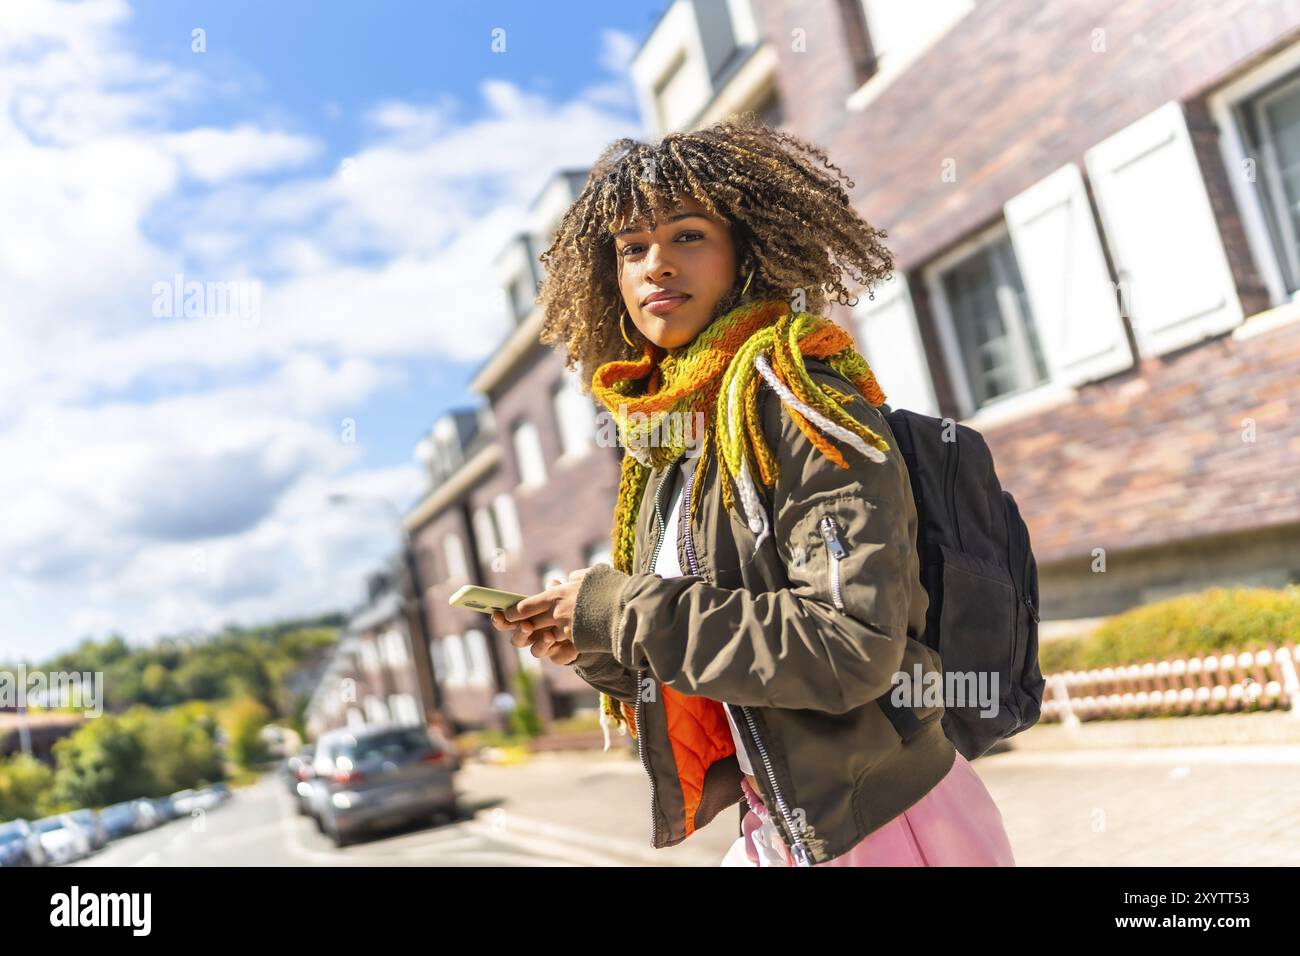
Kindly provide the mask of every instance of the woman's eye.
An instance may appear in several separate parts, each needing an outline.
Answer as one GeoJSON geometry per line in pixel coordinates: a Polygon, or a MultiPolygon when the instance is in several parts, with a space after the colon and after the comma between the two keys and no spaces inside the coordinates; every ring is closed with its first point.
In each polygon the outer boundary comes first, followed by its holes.
{"type": "MultiPolygon", "coordinates": [[[[628,243],[619,250],[619,255],[626,257],[627,256],[638,254],[643,248],[643,244],[628,243]]],[[[693,241],[694,240],[704,238],[704,234],[698,231],[688,230],[679,234],[674,238],[674,242],[685,239],[693,241]]]]}

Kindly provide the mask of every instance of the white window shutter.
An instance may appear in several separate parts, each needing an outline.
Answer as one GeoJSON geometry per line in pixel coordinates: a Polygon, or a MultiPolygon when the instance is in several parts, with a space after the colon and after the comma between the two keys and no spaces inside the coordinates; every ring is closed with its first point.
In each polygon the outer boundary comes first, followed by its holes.
{"type": "Polygon", "coordinates": [[[1121,303],[1127,302],[1140,352],[1157,356],[1232,328],[1241,322],[1243,313],[1188,132],[1181,104],[1171,101],[1085,152],[1085,158],[1120,283],[1121,303]]]}
{"type": "Polygon", "coordinates": [[[858,337],[865,357],[885,394],[886,402],[891,409],[906,408],[929,415],[938,415],[938,408],[928,364],[920,337],[907,283],[903,273],[894,273],[892,280],[879,282],[871,288],[874,300],[868,298],[866,289],[857,293],[858,304],[852,308],[858,337]]]}
{"type": "Polygon", "coordinates": [[[1073,386],[1112,374],[1133,365],[1133,358],[1079,168],[1070,162],[1005,203],[1004,212],[1017,262],[1053,379],[1073,386]]]}

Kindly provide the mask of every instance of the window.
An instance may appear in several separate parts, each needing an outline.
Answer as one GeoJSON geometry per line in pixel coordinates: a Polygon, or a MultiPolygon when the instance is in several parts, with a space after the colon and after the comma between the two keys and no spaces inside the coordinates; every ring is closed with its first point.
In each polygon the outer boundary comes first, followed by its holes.
{"type": "Polygon", "coordinates": [[[595,409],[590,400],[582,394],[575,374],[567,369],[561,381],[552,394],[553,407],[563,455],[570,457],[581,457],[593,447],[596,421],[595,409]]]}
{"type": "Polygon", "coordinates": [[[446,656],[444,650],[444,643],[442,639],[435,638],[430,641],[429,648],[435,679],[442,683],[446,683],[447,669],[446,656]]]}
{"type": "Polygon", "coordinates": [[[396,628],[386,633],[383,639],[386,645],[386,658],[389,664],[396,667],[405,666],[408,662],[408,658],[405,635],[396,628]]]}
{"type": "Polygon", "coordinates": [[[500,536],[501,545],[508,551],[515,552],[522,548],[522,534],[519,523],[517,511],[510,495],[506,493],[500,493],[494,499],[492,505],[497,530],[500,536]]]}
{"type": "Polygon", "coordinates": [[[612,552],[610,546],[605,543],[600,543],[589,547],[585,555],[588,568],[598,564],[610,564],[612,567],[612,552]]]}
{"type": "MultiPolygon", "coordinates": [[[[1227,178],[1241,216],[1246,241],[1268,293],[1268,305],[1275,307],[1300,301],[1300,258],[1294,244],[1299,241],[1294,212],[1280,209],[1294,193],[1296,172],[1286,168],[1296,154],[1294,101],[1300,81],[1300,44],[1291,42],[1209,94],[1206,102],[1215,124],[1223,166],[1238,173],[1227,178]]],[[[1300,317],[1300,309],[1292,307],[1259,320],[1253,316],[1241,334],[1251,334],[1251,326],[1260,331],[1300,317]]]]}
{"type": "Polygon", "coordinates": [[[476,543],[481,560],[491,562],[501,546],[495,520],[490,509],[484,506],[480,506],[474,510],[471,520],[476,543]]]}
{"type": "Polygon", "coordinates": [[[1253,140],[1259,145],[1258,179],[1266,201],[1264,205],[1271,236],[1278,251],[1288,293],[1300,289],[1300,75],[1278,87],[1255,98],[1245,110],[1253,140]]]}
{"type": "Polygon", "coordinates": [[[492,678],[491,664],[485,635],[481,630],[474,629],[466,632],[465,637],[465,648],[467,665],[466,672],[466,683],[478,686],[490,686],[492,678]]]}
{"type": "Polygon", "coordinates": [[[381,664],[380,656],[374,641],[367,639],[363,639],[360,643],[360,654],[363,668],[369,672],[375,672],[380,668],[381,664]]]}
{"type": "Polygon", "coordinates": [[[904,68],[923,53],[958,20],[973,8],[973,0],[932,0],[924,5],[903,3],[898,0],[861,0],[871,47],[877,70],[895,72],[904,68]]]}
{"type": "Polygon", "coordinates": [[[958,355],[976,409],[998,398],[1044,383],[1049,375],[1009,238],[1002,229],[991,239],[981,242],[973,252],[939,272],[939,289],[955,336],[958,355]]]}
{"type": "Polygon", "coordinates": [[[533,310],[534,306],[533,300],[535,296],[533,284],[529,276],[521,275],[509,284],[509,295],[514,321],[518,324],[522,324],[529,316],[533,310]]]}
{"type": "Polygon", "coordinates": [[[366,722],[372,724],[385,723],[391,719],[388,708],[384,701],[375,695],[367,695],[364,701],[366,722]]]}
{"type": "Polygon", "coordinates": [[[394,721],[401,725],[419,725],[421,722],[418,707],[413,696],[405,693],[391,694],[388,699],[388,706],[394,721]]]}
{"type": "Polygon", "coordinates": [[[545,484],[546,476],[543,451],[537,429],[531,422],[522,422],[513,429],[512,437],[520,486],[535,487],[545,484]]]}
{"type": "Polygon", "coordinates": [[[463,686],[467,683],[468,667],[464,643],[460,635],[448,635],[439,642],[434,642],[441,645],[441,652],[435,654],[435,659],[441,658],[443,684],[450,686],[463,686]]]}
{"type": "Polygon", "coordinates": [[[453,581],[468,578],[467,563],[463,544],[459,536],[453,533],[449,533],[443,537],[443,548],[447,571],[447,579],[453,581]]]}
{"type": "Polygon", "coordinates": [[[687,60],[684,50],[678,56],[655,89],[655,98],[660,126],[665,130],[675,130],[687,127],[700,105],[697,71],[686,69],[687,60]]]}

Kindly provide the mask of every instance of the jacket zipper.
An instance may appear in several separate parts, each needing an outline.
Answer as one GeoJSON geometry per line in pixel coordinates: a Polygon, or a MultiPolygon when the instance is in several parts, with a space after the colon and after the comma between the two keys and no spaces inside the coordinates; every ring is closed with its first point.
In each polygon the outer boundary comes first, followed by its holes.
{"type": "MultiPolygon", "coordinates": [[[[786,827],[794,842],[791,853],[798,866],[813,866],[812,857],[808,846],[796,835],[797,831],[793,824],[786,801],[779,788],[769,756],[748,707],[738,706],[755,743],[786,827]]],[[[689,569],[692,574],[699,574],[699,568],[694,549],[691,525],[691,498],[695,474],[693,470],[687,477],[683,498],[681,518],[689,569]]],[[[725,707],[733,706],[724,702],[725,707]]],[[[661,539],[663,525],[661,520],[661,539]]]]}
{"type": "Polygon", "coordinates": [[[832,599],[836,608],[841,611],[845,610],[841,589],[840,572],[840,563],[847,552],[838,534],[838,526],[832,515],[825,515],[820,522],[821,534],[826,544],[829,560],[829,571],[832,599]]]}
{"type": "MultiPolygon", "coordinates": [[[[638,753],[650,783],[651,793],[652,847],[657,845],[657,795],[653,773],[651,771],[644,745],[644,722],[643,689],[647,669],[639,667],[636,698],[634,706],[637,735],[638,753]]],[[[661,509],[661,498],[663,490],[672,474],[669,470],[657,487],[654,498],[654,507],[659,526],[657,538],[647,569],[653,571],[663,540],[664,518],[661,509]]]]}

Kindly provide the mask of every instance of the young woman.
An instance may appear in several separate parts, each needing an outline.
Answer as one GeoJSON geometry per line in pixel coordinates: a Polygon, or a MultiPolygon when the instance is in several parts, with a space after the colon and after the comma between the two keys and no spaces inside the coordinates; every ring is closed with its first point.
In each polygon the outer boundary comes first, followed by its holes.
{"type": "Polygon", "coordinates": [[[675,846],[731,805],[742,804],[741,834],[722,865],[1015,865],[999,812],[973,769],[942,733],[942,704],[898,711],[881,703],[897,681],[942,670],[938,654],[921,641],[928,599],[919,579],[915,507],[904,463],[881,411],[884,395],[847,332],[819,314],[828,301],[854,302],[840,274],[863,286],[884,278],[893,266],[883,236],[856,213],[841,179],[853,186],[818,148],[747,118],[666,137],[656,146],[621,139],[605,150],[545,254],[543,342],[562,344],[612,418],[625,451],[612,531],[613,564],[582,569],[492,620],[536,656],[571,666],[602,695],[602,725],[631,729],[651,784],[652,846],[675,846]]]}

